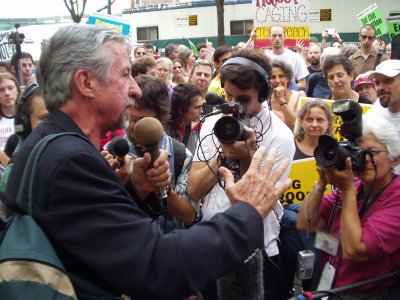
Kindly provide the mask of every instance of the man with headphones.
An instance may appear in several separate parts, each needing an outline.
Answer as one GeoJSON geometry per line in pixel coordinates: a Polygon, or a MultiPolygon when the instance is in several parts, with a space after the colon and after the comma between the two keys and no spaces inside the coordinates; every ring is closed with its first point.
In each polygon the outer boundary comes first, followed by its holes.
{"type": "MultiPolygon", "coordinates": [[[[239,180],[246,171],[257,148],[264,146],[268,152],[275,150],[277,154],[273,171],[286,159],[291,163],[295,149],[292,133],[284,123],[268,108],[264,108],[262,104],[263,100],[269,100],[272,89],[269,80],[271,68],[266,58],[252,50],[244,49],[234,53],[230,59],[225,62],[220,71],[221,78],[226,94],[241,105],[247,111],[247,115],[242,122],[246,125],[244,129],[247,133],[247,139],[240,139],[230,144],[222,143],[216,138],[214,125],[221,118],[221,114],[207,118],[201,129],[199,141],[188,180],[188,192],[193,200],[202,201],[203,219],[208,220],[217,213],[225,211],[231,205],[223,189],[223,183],[217,175],[219,166],[223,165],[231,169],[235,175],[235,180],[239,180]]],[[[265,299],[283,299],[283,289],[279,289],[281,280],[284,280],[283,275],[280,271],[278,237],[280,228],[279,221],[283,213],[282,205],[277,201],[273,210],[264,220],[264,269],[264,289],[264,293],[260,288],[257,294],[248,295],[248,299],[262,299],[262,293],[265,299]]],[[[219,281],[217,285],[221,299],[235,299],[235,294],[230,295],[226,292],[235,293],[233,288],[223,288],[219,281]]],[[[290,168],[287,168],[282,180],[287,178],[290,168]]],[[[254,292],[254,288],[248,287],[249,292],[254,292]]]]}
{"type": "MultiPolygon", "coordinates": [[[[48,112],[45,106],[43,97],[38,85],[34,83],[27,87],[24,92],[18,100],[16,107],[17,107],[14,122],[15,133],[9,137],[4,150],[7,155],[11,158],[3,173],[0,183],[0,190],[5,191],[9,175],[12,169],[14,158],[16,153],[20,148],[25,139],[37,125],[47,117],[48,112]]],[[[2,202],[0,200],[0,218],[6,219],[5,213],[2,202]]]]}
{"type": "MultiPolygon", "coordinates": [[[[42,93],[39,87],[36,83],[33,83],[27,87],[17,102],[16,107],[16,113],[14,119],[14,126],[15,132],[9,139],[5,147],[5,152],[11,158],[9,165],[13,162],[16,152],[21,147],[23,142],[37,125],[41,123],[48,116],[48,110],[46,109],[42,93]],[[14,140],[13,142],[9,142],[10,140],[14,140]]],[[[5,180],[5,173],[3,176],[0,187],[1,191],[5,180]]]]}

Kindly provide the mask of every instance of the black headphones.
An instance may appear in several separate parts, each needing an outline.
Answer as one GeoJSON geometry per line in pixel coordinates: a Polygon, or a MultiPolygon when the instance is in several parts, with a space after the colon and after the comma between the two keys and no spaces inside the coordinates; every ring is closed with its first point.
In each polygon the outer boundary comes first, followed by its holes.
{"type": "Polygon", "coordinates": [[[241,57],[234,57],[229,59],[222,65],[221,69],[228,65],[242,65],[246,66],[250,68],[262,77],[265,84],[263,89],[260,92],[259,102],[262,102],[269,99],[271,95],[273,90],[271,84],[270,85],[269,75],[260,65],[251,60],[247,58],[241,57]]]}
{"type": "Polygon", "coordinates": [[[22,138],[26,138],[31,132],[32,130],[31,125],[30,118],[24,111],[26,105],[28,101],[31,97],[39,88],[39,86],[35,83],[33,83],[27,87],[20,98],[19,98],[15,117],[14,118],[14,124],[15,132],[18,136],[22,138]]]}

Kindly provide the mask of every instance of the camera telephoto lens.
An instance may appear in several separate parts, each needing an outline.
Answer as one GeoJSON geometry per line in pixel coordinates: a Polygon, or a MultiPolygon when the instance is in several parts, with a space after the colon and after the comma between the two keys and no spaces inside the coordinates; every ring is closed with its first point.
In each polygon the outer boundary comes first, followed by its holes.
{"type": "Polygon", "coordinates": [[[337,149],[335,148],[327,148],[323,149],[324,151],[323,155],[325,160],[330,161],[336,157],[337,153],[337,149]]]}
{"type": "Polygon", "coordinates": [[[339,170],[345,170],[345,162],[348,157],[352,157],[352,153],[346,148],[351,148],[348,146],[343,146],[336,142],[336,140],[329,136],[325,135],[320,137],[319,138],[318,145],[315,150],[314,154],[317,164],[317,166],[322,167],[335,167],[339,170]]]}
{"type": "Polygon", "coordinates": [[[214,130],[215,135],[221,143],[227,144],[231,144],[238,140],[242,140],[245,135],[244,127],[242,122],[233,117],[229,116],[223,116],[215,123],[214,130]]]}

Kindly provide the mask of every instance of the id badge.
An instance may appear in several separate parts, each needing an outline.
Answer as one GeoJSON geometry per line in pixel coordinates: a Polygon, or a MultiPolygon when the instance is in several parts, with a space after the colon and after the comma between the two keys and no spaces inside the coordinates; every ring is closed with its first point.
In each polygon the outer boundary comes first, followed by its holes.
{"type": "MultiPolygon", "coordinates": [[[[332,286],[332,284],[335,274],[335,268],[328,262],[327,262],[324,267],[317,289],[319,291],[323,291],[330,290],[332,286]]],[[[324,297],[321,299],[325,300],[329,298],[328,297],[324,297]]]]}
{"type": "Polygon", "coordinates": [[[324,231],[317,231],[315,238],[314,247],[332,256],[336,256],[338,251],[339,241],[336,237],[329,233],[324,231]]]}

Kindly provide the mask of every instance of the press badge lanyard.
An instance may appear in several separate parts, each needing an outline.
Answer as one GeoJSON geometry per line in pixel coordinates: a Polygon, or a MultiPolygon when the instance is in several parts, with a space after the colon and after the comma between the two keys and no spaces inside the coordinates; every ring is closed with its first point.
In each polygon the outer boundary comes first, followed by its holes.
{"type": "MultiPolygon", "coordinates": [[[[321,274],[320,280],[318,284],[317,290],[328,290],[332,287],[334,280],[336,271],[333,266],[333,262],[338,252],[339,244],[339,238],[336,237],[331,233],[333,225],[340,207],[339,204],[339,197],[336,193],[332,208],[330,212],[327,224],[324,230],[317,231],[315,238],[315,248],[316,248],[328,254],[329,254],[329,258],[325,265],[321,274]]],[[[338,262],[338,268],[340,264],[340,255],[339,253],[338,262]]],[[[326,297],[322,299],[326,299],[326,297]]]]}
{"type": "Polygon", "coordinates": [[[336,193],[333,205],[328,218],[328,221],[324,229],[324,230],[317,231],[315,238],[315,247],[320,250],[332,256],[336,256],[338,249],[339,243],[339,239],[332,234],[331,231],[339,209],[339,197],[336,193]]]}

